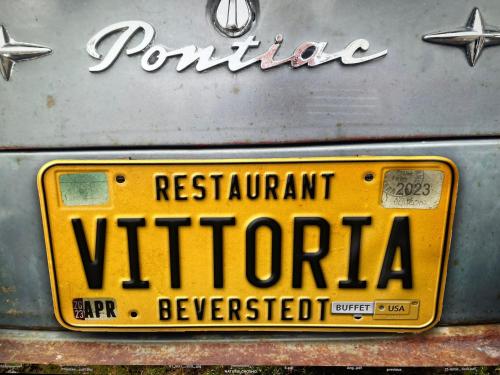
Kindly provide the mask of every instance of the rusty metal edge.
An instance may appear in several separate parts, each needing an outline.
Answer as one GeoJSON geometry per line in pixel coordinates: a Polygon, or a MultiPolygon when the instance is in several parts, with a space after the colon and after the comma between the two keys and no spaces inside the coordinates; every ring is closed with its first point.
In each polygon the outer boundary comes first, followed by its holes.
{"type": "Polygon", "coordinates": [[[180,365],[184,364],[209,365],[256,365],[335,366],[495,366],[500,365],[500,324],[485,325],[440,327],[423,334],[358,337],[348,335],[333,337],[320,336],[301,339],[300,334],[294,340],[261,336],[244,336],[221,338],[207,338],[195,339],[181,336],[172,340],[167,336],[149,340],[146,335],[139,339],[128,336],[110,337],[106,335],[88,336],[67,332],[0,330],[0,363],[23,363],[69,365],[180,365]]]}

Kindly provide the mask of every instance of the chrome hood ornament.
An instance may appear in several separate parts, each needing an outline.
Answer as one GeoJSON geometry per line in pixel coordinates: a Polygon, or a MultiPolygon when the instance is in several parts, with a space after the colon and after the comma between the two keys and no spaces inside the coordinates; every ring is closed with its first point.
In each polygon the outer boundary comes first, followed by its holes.
{"type": "Polygon", "coordinates": [[[486,26],[484,22],[481,14],[478,8],[474,8],[465,27],[454,31],[433,33],[422,36],[424,41],[455,46],[465,47],[468,61],[471,66],[474,66],[479,58],[484,47],[492,46],[500,44],[500,28],[494,27],[486,26]]]}
{"type": "Polygon", "coordinates": [[[224,35],[232,38],[239,37],[248,32],[256,20],[257,14],[259,7],[258,0],[209,0],[208,5],[211,22],[212,22],[216,29],[224,35]]]}
{"type": "Polygon", "coordinates": [[[11,38],[6,29],[3,25],[0,25],[0,73],[7,82],[10,78],[12,73],[13,67],[16,62],[34,59],[50,54],[53,51],[47,47],[35,44],[25,43],[18,42],[11,38]]]}
{"type": "Polygon", "coordinates": [[[233,42],[232,48],[234,51],[231,55],[220,58],[214,57],[215,47],[211,45],[204,48],[199,48],[194,45],[190,45],[176,49],[172,49],[160,44],[152,44],[155,36],[155,30],[149,23],[141,21],[125,21],[108,26],[94,35],[87,44],[87,53],[96,60],[103,60],[98,64],[89,68],[90,72],[101,72],[109,68],[124,51],[127,56],[142,53],[141,65],[144,70],[150,72],[156,71],[163,67],[171,57],[179,57],[176,70],[180,72],[191,66],[195,66],[196,70],[200,72],[222,65],[226,64],[230,71],[235,72],[254,64],[259,64],[262,71],[286,64],[295,69],[303,66],[313,67],[334,61],[347,65],[356,65],[377,59],[386,55],[387,49],[371,55],[359,55],[369,49],[369,42],[364,39],[358,39],[351,42],[343,49],[334,53],[325,52],[327,42],[304,42],[297,47],[291,56],[276,61],[275,57],[283,42],[283,36],[279,33],[275,39],[275,43],[270,46],[266,52],[250,59],[242,60],[249,49],[258,47],[260,43],[254,36],[250,36],[244,41],[233,42]],[[116,33],[121,33],[105,56],[98,52],[98,47],[105,39],[116,33]],[[127,46],[131,39],[138,34],[142,34],[142,40],[136,45],[131,47],[127,46]]]}

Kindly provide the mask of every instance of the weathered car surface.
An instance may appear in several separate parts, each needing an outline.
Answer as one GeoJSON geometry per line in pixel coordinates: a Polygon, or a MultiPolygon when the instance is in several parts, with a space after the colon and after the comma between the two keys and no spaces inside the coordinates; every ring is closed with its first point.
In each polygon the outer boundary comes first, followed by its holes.
{"type": "MultiPolygon", "coordinates": [[[[265,351],[278,357],[261,356],[260,363],[385,364],[376,348],[396,353],[393,363],[447,363],[498,364],[500,339],[499,251],[500,181],[500,64],[500,47],[485,48],[471,67],[464,48],[424,42],[422,35],[464,28],[473,6],[466,0],[443,0],[434,2],[398,1],[311,1],[260,0],[256,22],[247,35],[231,40],[212,26],[205,1],[98,1],[28,0],[0,3],[0,22],[13,40],[46,46],[53,52],[36,60],[16,62],[9,80],[0,83],[0,361],[32,361],[70,363],[180,363],[248,363],[265,351]],[[54,318],[35,180],[39,167],[53,159],[202,159],[338,155],[437,155],[451,158],[460,169],[460,183],[441,326],[426,336],[363,336],[323,334],[188,334],[171,336],[86,334],[63,332],[54,318]],[[344,65],[338,61],[314,67],[279,66],[264,72],[257,63],[234,73],[223,65],[200,73],[192,66],[178,73],[176,58],[154,73],[141,69],[141,55],[120,53],[113,65],[101,72],[88,71],[100,61],[87,53],[87,42],[107,25],[139,19],[155,27],[155,42],[174,49],[193,44],[199,47],[215,46],[218,58],[232,54],[231,45],[252,35],[262,44],[248,51],[247,59],[265,52],[280,33],[283,37],[278,56],[288,58],[303,41],[328,42],[326,52],[340,51],[356,38],[370,41],[365,56],[387,50],[386,55],[359,65],[344,65]],[[88,353],[88,342],[96,342],[96,349],[88,353]],[[191,353],[178,357],[179,349],[191,353]],[[348,352],[340,349],[356,343],[348,352]],[[427,346],[434,354],[422,354],[427,346]],[[320,346],[325,355],[317,356],[320,346]]],[[[500,2],[492,0],[476,1],[485,23],[500,26],[500,2]]],[[[109,37],[98,48],[104,55],[115,40],[109,37]]],[[[129,41],[129,47],[140,43],[144,35],[140,32],[129,41]]],[[[6,70],[8,57],[4,52],[1,62],[6,70]]],[[[482,41],[492,42],[491,35],[482,41]]]]}

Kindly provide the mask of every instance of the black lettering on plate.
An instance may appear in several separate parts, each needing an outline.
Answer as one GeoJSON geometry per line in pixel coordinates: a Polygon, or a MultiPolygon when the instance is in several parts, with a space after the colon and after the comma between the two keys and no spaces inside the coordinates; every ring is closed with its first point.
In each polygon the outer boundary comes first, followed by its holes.
{"type": "Polygon", "coordinates": [[[255,176],[249,173],[246,174],[247,186],[247,195],[248,199],[253,200],[257,199],[259,197],[260,193],[260,176],[259,174],[255,174],[255,176]],[[254,190],[252,187],[252,181],[254,176],[255,178],[254,190]]]}
{"type": "Polygon", "coordinates": [[[170,299],[166,298],[161,298],[163,299],[159,299],[159,319],[162,320],[170,320],[171,318],[171,304],[170,299]]]}
{"type": "Polygon", "coordinates": [[[362,227],[366,225],[371,225],[371,217],[344,217],[342,220],[342,225],[351,226],[351,230],[350,249],[349,258],[348,279],[339,281],[339,288],[354,289],[363,289],[367,287],[367,282],[364,280],[359,280],[359,266],[360,260],[361,238],[362,227]]]}
{"type": "Polygon", "coordinates": [[[178,175],[174,175],[174,184],[175,200],[182,201],[188,200],[187,196],[183,195],[183,191],[185,187],[184,182],[185,179],[187,179],[187,175],[185,174],[176,174],[178,175]]]}
{"type": "Polygon", "coordinates": [[[409,217],[395,217],[394,220],[383,263],[377,288],[382,289],[387,288],[388,281],[391,279],[402,279],[403,289],[412,289],[412,273],[411,252],[409,224],[409,217]],[[392,268],[397,249],[399,249],[401,253],[401,270],[395,272],[392,268]]]}
{"type": "Polygon", "coordinates": [[[211,298],[211,317],[213,321],[223,320],[223,317],[217,313],[220,313],[220,305],[219,305],[223,300],[223,298],[218,297],[216,298],[211,298]]]}
{"type": "Polygon", "coordinates": [[[221,174],[210,174],[210,178],[214,181],[214,198],[215,200],[219,200],[220,198],[220,180],[222,179],[223,175],[221,174]]]}
{"type": "Polygon", "coordinates": [[[87,280],[88,287],[91,289],[102,289],[103,279],[103,270],[105,255],[106,228],[107,222],[105,218],[101,218],[97,219],[95,243],[95,256],[93,261],[91,258],[88,243],[84,231],[82,221],[79,217],[71,220],[78,247],[87,280]]]}
{"type": "Polygon", "coordinates": [[[113,300],[107,300],[105,301],[106,305],[106,317],[109,318],[116,318],[116,314],[115,310],[116,308],[115,304],[113,300]]]}
{"type": "Polygon", "coordinates": [[[265,179],[265,183],[266,187],[265,192],[265,200],[269,200],[271,196],[275,199],[279,199],[276,191],[278,187],[279,183],[279,179],[277,175],[275,174],[266,174],[265,179]]]}
{"type": "Polygon", "coordinates": [[[228,319],[231,320],[241,320],[240,314],[241,304],[241,300],[238,298],[229,298],[228,301],[228,319]]]}
{"type": "Polygon", "coordinates": [[[272,320],[273,314],[273,306],[276,301],[276,298],[272,297],[267,297],[263,299],[264,301],[267,305],[267,320],[272,320]]]}
{"type": "Polygon", "coordinates": [[[130,274],[130,280],[122,282],[122,287],[125,289],[145,289],[149,288],[149,281],[141,280],[139,259],[138,238],[138,227],[144,227],[146,224],[145,218],[121,218],[117,220],[118,227],[125,227],[127,232],[130,274]]]}
{"type": "Polygon", "coordinates": [[[325,200],[330,199],[331,195],[330,193],[331,187],[331,180],[335,175],[335,173],[331,172],[325,172],[321,174],[321,177],[324,178],[325,182],[325,189],[324,198],[325,200]]]}
{"type": "Polygon", "coordinates": [[[258,319],[259,315],[259,311],[257,307],[255,306],[259,300],[256,298],[251,297],[246,300],[246,305],[247,311],[252,313],[252,315],[247,314],[247,319],[251,321],[254,321],[258,319]]]}
{"type": "Polygon", "coordinates": [[[237,200],[241,200],[241,192],[238,174],[234,173],[231,177],[230,188],[229,195],[228,199],[230,200],[237,199],[237,200]]]}
{"type": "Polygon", "coordinates": [[[213,229],[213,268],[214,284],[214,288],[218,289],[223,288],[224,281],[223,272],[223,230],[224,226],[234,226],[236,223],[236,219],[233,217],[228,217],[226,218],[200,218],[200,225],[205,226],[211,226],[213,229]]]}
{"type": "Polygon", "coordinates": [[[163,197],[163,199],[168,201],[169,200],[167,191],[169,187],[169,181],[167,176],[163,175],[157,175],[155,177],[156,199],[158,201],[160,201],[163,197]]]}
{"type": "Polygon", "coordinates": [[[284,196],[284,200],[290,199],[295,200],[296,198],[296,191],[295,178],[293,173],[288,173],[287,176],[285,187],[284,196]]]}
{"type": "Polygon", "coordinates": [[[84,302],[85,318],[94,318],[94,316],[92,308],[91,303],[89,300],[85,300],[84,302]]]}
{"type": "Polygon", "coordinates": [[[284,321],[288,321],[293,320],[293,317],[289,316],[288,313],[291,309],[289,303],[293,301],[293,298],[282,298],[281,301],[281,320],[284,321]]]}
{"type": "Polygon", "coordinates": [[[96,318],[100,318],[101,312],[105,311],[104,310],[104,304],[103,302],[99,300],[95,300],[94,303],[95,308],[95,312],[96,318]]]}
{"type": "Polygon", "coordinates": [[[310,299],[306,298],[300,298],[299,301],[299,320],[303,321],[310,320],[311,318],[312,303],[310,299]]]}
{"type": "Polygon", "coordinates": [[[200,297],[202,298],[194,298],[193,302],[194,302],[196,316],[199,321],[204,319],[205,310],[206,302],[206,298],[204,297],[200,297]]]}
{"type": "Polygon", "coordinates": [[[307,198],[308,195],[310,199],[314,200],[316,195],[316,173],[312,173],[310,177],[308,173],[303,173],[302,176],[302,198],[303,200],[307,198]]]}
{"type": "Polygon", "coordinates": [[[203,175],[194,175],[192,178],[192,182],[193,188],[199,192],[199,194],[195,195],[192,197],[196,200],[204,200],[206,196],[206,190],[205,186],[199,181],[205,181],[205,176],[203,175]]]}
{"type": "Polygon", "coordinates": [[[281,275],[281,260],[282,232],[279,223],[273,219],[264,217],[253,220],[248,226],[246,232],[246,276],[248,281],[253,285],[260,288],[267,288],[277,283],[281,275]],[[271,258],[271,274],[266,280],[259,279],[256,273],[256,238],[257,230],[262,226],[267,227],[271,230],[271,249],[272,253],[271,258]]]}
{"type": "Polygon", "coordinates": [[[168,227],[168,232],[170,256],[171,287],[171,288],[175,289],[179,289],[181,284],[180,279],[179,238],[179,227],[184,226],[191,226],[191,218],[157,218],[155,221],[155,225],[159,227],[168,227]]]}
{"type": "Polygon", "coordinates": [[[327,303],[329,302],[329,298],[323,297],[319,298],[316,298],[316,302],[317,300],[319,304],[320,320],[323,321],[324,321],[326,316],[326,311],[327,303]]]}
{"type": "Polygon", "coordinates": [[[177,297],[179,298],[176,298],[176,306],[177,316],[177,320],[182,321],[190,320],[188,319],[190,318],[184,315],[186,308],[185,304],[188,300],[188,298],[181,297],[177,297]]]}
{"type": "Polygon", "coordinates": [[[315,282],[317,287],[322,289],[327,287],[320,263],[321,259],[325,257],[329,252],[330,240],[330,224],[324,219],[320,217],[298,217],[294,219],[293,248],[293,262],[292,287],[297,289],[302,288],[303,278],[303,262],[309,262],[315,282]],[[314,253],[309,252],[305,252],[304,245],[304,234],[306,226],[317,226],[320,230],[320,237],[318,251],[314,253]]]}

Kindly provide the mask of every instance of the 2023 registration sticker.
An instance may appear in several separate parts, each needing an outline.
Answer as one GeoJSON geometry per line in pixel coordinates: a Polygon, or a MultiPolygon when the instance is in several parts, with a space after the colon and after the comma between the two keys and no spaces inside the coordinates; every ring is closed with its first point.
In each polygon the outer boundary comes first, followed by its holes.
{"type": "Polygon", "coordinates": [[[458,178],[456,167],[448,159],[436,157],[353,157],[190,161],[52,161],[40,170],[38,183],[56,318],[63,326],[76,330],[301,330],[417,331],[431,327],[440,317],[458,178]]]}

